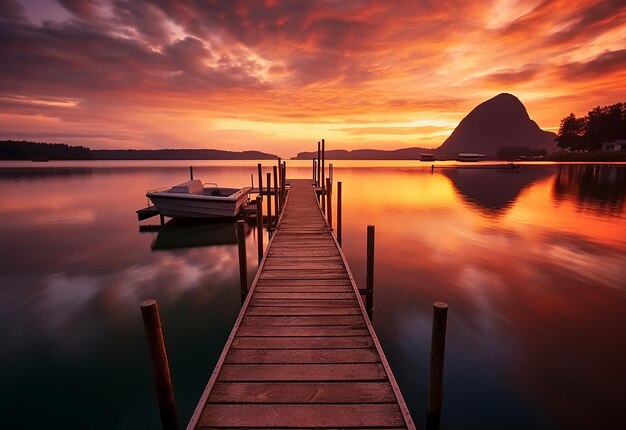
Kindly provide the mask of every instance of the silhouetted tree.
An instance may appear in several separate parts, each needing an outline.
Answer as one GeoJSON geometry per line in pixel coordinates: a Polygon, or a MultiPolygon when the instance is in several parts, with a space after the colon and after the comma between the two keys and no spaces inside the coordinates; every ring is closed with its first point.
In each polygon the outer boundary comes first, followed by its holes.
{"type": "Polygon", "coordinates": [[[557,141],[557,145],[564,150],[580,150],[584,149],[584,137],[586,129],[586,117],[577,118],[572,112],[570,115],[564,118],[561,122],[558,134],[555,140],[557,141]]]}
{"type": "Polygon", "coordinates": [[[605,106],[598,106],[589,111],[587,116],[578,118],[573,113],[566,117],[562,120],[556,140],[559,147],[565,150],[582,151],[595,151],[601,149],[601,144],[604,142],[622,138],[626,138],[626,103],[616,103],[616,104],[605,106]]]}

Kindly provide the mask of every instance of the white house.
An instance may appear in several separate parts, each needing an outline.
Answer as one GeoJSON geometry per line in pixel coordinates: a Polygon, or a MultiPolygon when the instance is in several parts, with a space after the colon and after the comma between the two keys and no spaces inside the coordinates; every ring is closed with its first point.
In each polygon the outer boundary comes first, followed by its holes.
{"type": "Polygon", "coordinates": [[[608,142],[602,143],[602,151],[626,151],[626,139],[617,139],[610,142],[608,142]]]}

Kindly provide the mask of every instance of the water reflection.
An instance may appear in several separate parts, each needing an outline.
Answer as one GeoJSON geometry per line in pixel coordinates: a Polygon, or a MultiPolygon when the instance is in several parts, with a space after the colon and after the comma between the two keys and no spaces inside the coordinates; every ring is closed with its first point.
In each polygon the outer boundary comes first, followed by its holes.
{"type": "MultiPolygon", "coordinates": [[[[236,221],[232,220],[195,220],[175,219],[167,222],[160,228],[151,246],[152,250],[162,250],[182,248],[201,247],[235,244],[237,243],[236,226],[236,221]]],[[[247,236],[252,231],[246,223],[244,230],[247,236]]]]}
{"type": "Polygon", "coordinates": [[[563,201],[569,198],[575,198],[580,209],[591,210],[606,214],[618,214],[623,211],[626,194],[626,167],[620,166],[574,165],[570,166],[559,166],[554,180],[554,200],[563,201]]]}
{"type": "Polygon", "coordinates": [[[516,171],[509,169],[478,169],[450,168],[442,170],[443,174],[450,179],[455,189],[459,193],[463,200],[484,210],[488,213],[500,214],[512,205],[522,191],[538,181],[547,178],[552,174],[549,168],[541,167],[526,167],[516,171]]]}
{"type": "MultiPolygon", "coordinates": [[[[335,168],[334,178],[343,182],[343,247],[358,285],[364,286],[366,225],[376,224],[375,327],[416,422],[424,424],[427,365],[432,301],[443,300],[450,304],[445,378],[443,428],[621,428],[625,348],[619,340],[626,338],[626,232],[624,166],[523,167],[519,172],[434,170],[408,165],[361,166],[357,163],[335,168]]],[[[95,165],[76,174],[0,173],[3,191],[0,209],[0,287],[0,385],[10,388],[0,392],[8,428],[25,426],[23,416],[38,414],[37,426],[79,428],[88,418],[95,428],[156,428],[158,420],[138,304],[151,296],[160,301],[181,421],[189,417],[207,381],[240,307],[235,233],[232,224],[169,222],[156,232],[138,233],[134,210],[145,205],[145,189],[178,182],[189,174],[186,167],[101,168],[95,165]],[[32,410],[32,392],[48,400],[32,410]],[[78,412],[68,417],[66,404],[78,412]],[[83,395],[87,385],[94,396],[83,395]]],[[[257,164],[246,166],[204,166],[195,170],[200,177],[234,185],[248,184],[257,164]]],[[[247,229],[246,242],[250,275],[256,268],[255,229],[247,229]]],[[[310,177],[310,162],[290,163],[288,177],[310,177]]]]}

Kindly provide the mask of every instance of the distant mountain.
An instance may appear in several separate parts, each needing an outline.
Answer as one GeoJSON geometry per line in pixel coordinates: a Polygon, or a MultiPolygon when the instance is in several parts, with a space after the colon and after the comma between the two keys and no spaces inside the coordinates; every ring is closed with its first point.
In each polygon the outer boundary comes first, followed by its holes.
{"type": "MultiPolygon", "coordinates": [[[[395,150],[384,150],[362,149],[349,151],[345,150],[330,150],[326,151],[326,159],[333,160],[395,160],[420,159],[420,154],[425,153],[433,153],[433,149],[414,147],[395,150]]],[[[317,157],[317,152],[300,152],[293,159],[303,160],[308,159],[312,159],[317,157]]]]}
{"type": "Polygon", "coordinates": [[[556,133],[544,131],[530,118],[524,106],[518,98],[508,93],[503,93],[482,103],[473,109],[459,124],[452,133],[440,147],[436,149],[436,153],[450,158],[462,152],[473,152],[482,153],[492,158],[496,156],[498,150],[504,147],[526,147],[539,150],[544,149],[548,152],[552,152],[557,147],[554,141],[556,133]]]}
{"type": "Polygon", "coordinates": [[[0,160],[33,160],[37,161],[52,160],[91,160],[95,159],[102,160],[221,160],[276,159],[276,155],[255,151],[236,152],[210,149],[171,149],[149,150],[94,150],[81,146],[73,146],[57,143],[52,144],[22,141],[12,141],[0,141],[0,160]]]}

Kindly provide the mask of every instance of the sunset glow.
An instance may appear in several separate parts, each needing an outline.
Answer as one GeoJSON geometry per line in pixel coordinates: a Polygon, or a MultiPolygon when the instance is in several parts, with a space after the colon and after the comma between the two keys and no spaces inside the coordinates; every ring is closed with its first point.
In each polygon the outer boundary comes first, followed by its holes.
{"type": "Polygon", "coordinates": [[[513,93],[525,104],[530,115],[544,130],[556,131],[562,118],[571,112],[581,116],[593,107],[624,101],[626,81],[626,3],[619,1],[510,0],[425,2],[399,1],[299,1],[89,0],[4,0],[0,7],[0,138],[66,143],[96,148],[212,148],[234,150],[255,149],[287,157],[312,148],[316,141],[325,136],[331,149],[438,147],[470,109],[501,92],[513,93]]]}

